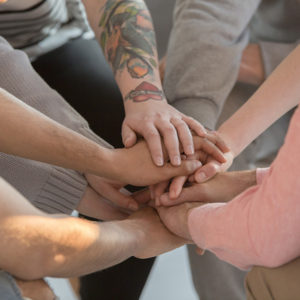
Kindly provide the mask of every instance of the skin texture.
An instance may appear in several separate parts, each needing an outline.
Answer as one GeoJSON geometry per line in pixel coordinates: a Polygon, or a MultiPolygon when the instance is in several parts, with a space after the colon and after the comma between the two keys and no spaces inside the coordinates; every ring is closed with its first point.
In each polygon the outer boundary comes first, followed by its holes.
{"type": "Polygon", "coordinates": [[[193,184],[192,186],[184,188],[178,199],[170,199],[166,193],[161,197],[160,202],[164,205],[158,208],[159,215],[169,230],[183,238],[191,241],[192,239],[189,232],[188,225],[188,216],[192,208],[198,207],[206,203],[219,202],[227,202],[231,200],[236,196],[248,188],[256,184],[256,171],[242,171],[222,173],[216,175],[213,179],[201,184],[193,184]]]}
{"type": "Polygon", "coordinates": [[[191,130],[195,131],[197,135],[204,136],[206,130],[197,121],[184,115],[169,105],[164,95],[160,78],[155,36],[151,16],[143,0],[108,0],[104,1],[84,0],[89,21],[102,48],[108,62],[111,66],[117,82],[124,99],[124,106],[126,114],[122,129],[122,136],[125,147],[130,148],[137,142],[140,136],[144,138],[149,148],[153,161],[157,166],[161,166],[168,160],[164,159],[162,141],[166,148],[171,164],[177,166],[181,164],[181,157],[179,147],[181,143],[186,156],[194,154],[194,148],[191,130]]]}
{"type": "Polygon", "coordinates": [[[22,196],[4,181],[0,180],[1,193],[0,198],[0,229],[1,235],[0,268],[23,280],[35,280],[46,276],[61,277],[72,277],[94,272],[121,262],[131,256],[142,258],[152,257],[180,246],[186,241],[171,234],[161,222],[156,212],[151,208],[146,208],[135,213],[125,220],[121,221],[98,223],[88,221],[63,215],[48,215],[35,208],[22,196]]]}

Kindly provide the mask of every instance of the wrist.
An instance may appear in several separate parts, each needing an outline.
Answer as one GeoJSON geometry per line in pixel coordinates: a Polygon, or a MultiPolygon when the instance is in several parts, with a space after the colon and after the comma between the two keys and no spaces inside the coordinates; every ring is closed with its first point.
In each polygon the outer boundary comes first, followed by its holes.
{"type": "Polygon", "coordinates": [[[140,220],[130,219],[118,222],[121,224],[121,230],[123,231],[123,235],[127,236],[127,242],[129,241],[130,246],[131,250],[130,256],[135,256],[142,251],[142,247],[143,248],[145,244],[144,240],[147,238],[146,235],[145,231],[142,229],[143,227],[140,220]]]}
{"type": "Polygon", "coordinates": [[[98,148],[92,157],[87,158],[88,162],[87,167],[86,174],[92,174],[103,177],[107,177],[111,179],[114,179],[114,174],[113,170],[114,162],[115,149],[110,149],[102,147],[99,146],[98,148]]]}

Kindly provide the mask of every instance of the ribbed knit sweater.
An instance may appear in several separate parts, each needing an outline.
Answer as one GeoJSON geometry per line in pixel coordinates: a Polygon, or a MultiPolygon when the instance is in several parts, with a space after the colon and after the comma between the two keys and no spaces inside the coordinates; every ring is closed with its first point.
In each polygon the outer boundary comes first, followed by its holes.
{"type": "Polygon", "coordinates": [[[226,99],[236,83],[242,52],[249,42],[260,43],[265,71],[267,77],[276,67],[296,46],[300,40],[300,0],[249,0],[245,1],[235,0],[177,0],[174,17],[174,24],[170,38],[168,50],[164,87],[167,98],[173,106],[184,113],[193,117],[208,128],[214,129],[226,99]]]}
{"type": "MultiPolygon", "coordinates": [[[[50,165],[0,153],[0,175],[18,190],[30,201],[36,206],[44,211],[51,213],[70,213],[75,209],[82,197],[86,189],[87,183],[83,175],[75,171],[61,168],[50,165]]],[[[0,87],[6,90],[21,100],[53,119],[71,129],[78,132],[102,145],[106,147],[112,147],[93,133],[89,128],[88,124],[57,92],[49,87],[33,69],[27,56],[23,51],[15,50],[0,36],[0,87]]]]}

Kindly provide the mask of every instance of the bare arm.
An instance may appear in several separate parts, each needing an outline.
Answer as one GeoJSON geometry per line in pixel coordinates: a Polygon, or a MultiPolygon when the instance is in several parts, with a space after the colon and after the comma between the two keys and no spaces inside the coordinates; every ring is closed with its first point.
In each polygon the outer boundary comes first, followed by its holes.
{"type": "Polygon", "coordinates": [[[102,223],[100,224],[62,215],[48,215],[35,208],[22,196],[0,178],[0,188],[1,192],[0,201],[0,230],[1,234],[0,247],[0,268],[5,270],[22,279],[31,280],[46,276],[65,277],[82,275],[108,267],[118,263],[133,255],[143,258],[154,256],[182,245],[183,241],[169,233],[161,223],[156,213],[150,208],[134,214],[131,218],[124,221],[102,223]]]}
{"type": "Polygon", "coordinates": [[[300,47],[298,46],[275,70],[256,93],[228,120],[220,127],[219,132],[232,150],[236,156],[250,143],[280,117],[298,104],[300,100],[300,87],[299,83],[300,71],[300,47]]]}
{"type": "MultiPolygon", "coordinates": [[[[107,149],[100,146],[96,143],[50,119],[24,103],[2,89],[0,89],[0,151],[10,154],[41,161],[56,165],[121,181],[122,183],[138,185],[145,185],[171,178],[180,174],[190,174],[200,165],[195,162],[185,162],[179,167],[172,167],[167,163],[163,168],[157,167],[153,164],[145,143],[141,142],[129,149],[107,149]],[[147,169],[147,174],[143,171],[147,169]]],[[[212,145],[208,146],[209,149],[218,150],[212,145]]],[[[200,148],[207,143],[204,140],[200,148]]]]}
{"type": "Polygon", "coordinates": [[[184,151],[188,156],[194,153],[193,142],[189,127],[203,137],[204,131],[202,126],[194,120],[184,115],[169,105],[163,92],[160,78],[157,55],[155,34],[150,14],[143,0],[84,0],[89,20],[108,62],[111,66],[117,82],[123,96],[126,115],[123,125],[122,134],[124,145],[129,148],[137,142],[137,135],[143,136],[147,142],[154,162],[159,166],[163,165],[164,160],[160,135],[162,136],[171,161],[173,165],[180,165],[181,161],[179,149],[179,140],[182,144],[184,151]]]}

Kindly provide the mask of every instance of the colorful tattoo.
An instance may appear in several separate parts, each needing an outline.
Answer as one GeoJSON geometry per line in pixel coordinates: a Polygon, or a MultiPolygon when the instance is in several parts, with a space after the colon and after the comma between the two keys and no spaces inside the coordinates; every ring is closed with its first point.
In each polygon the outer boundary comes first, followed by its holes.
{"type": "Polygon", "coordinates": [[[132,0],[108,0],[103,8],[103,14],[99,24],[103,29],[101,36],[101,45],[112,67],[115,74],[119,71],[123,71],[126,67],[131,76],[138,79],[153,74],[153,69],[158,67],[155,59],[156,51],[156,42],[151,17],[144,3],[140,3],[132,0]]]}
{"type": "Polygon", "coordinates": [[[144,102],[150,100],[155,100],[159,101],[163,100],[163,92],[157,88],[157,87],[152,84],[148,82],[142,82],[136,89],[131,91],[125,98],[125,102],[127,100],[133,100],[133,102],[144,102]]]}

